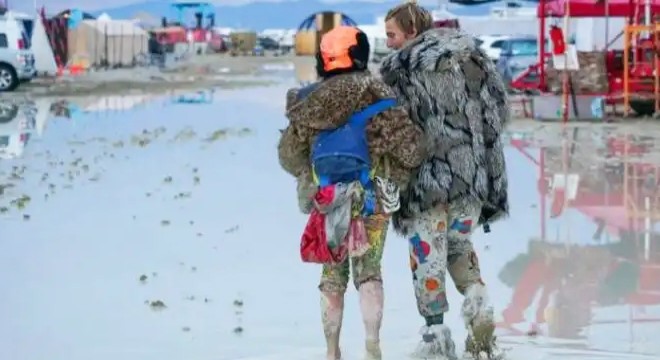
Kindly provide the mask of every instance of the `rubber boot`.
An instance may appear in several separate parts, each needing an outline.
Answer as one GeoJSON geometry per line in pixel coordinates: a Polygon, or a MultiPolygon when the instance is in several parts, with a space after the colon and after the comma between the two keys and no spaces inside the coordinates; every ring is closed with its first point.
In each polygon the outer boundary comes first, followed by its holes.
{"type": "Polygon", "coordinates": [[[466,341],[466,352],[470,353],[473,357],[479,359],[482,353],[489,359],[494,358],[496,349],[494,332],[495,330],[493,309],[488,304],[488,300],[486,288],[483,284],[474,284],[467,289],[462,309],[462,316],[468,331],[468,337],[466,341]]]}
{"type": "Polygon", "coordinates": [[[378,281],[370,281],[362,284],[359,288],[360,306],[365,328],[366,338],[365,344],[366,348],[366,355],[365,360],[381,360],[382,356],[379,339],[379,335],[382,322],[384,296],[383,291],[382,282],[378,281]]]}
{"type": "Polygon", "coordinates": [[[339,341],[343,317],[344,301],[344,294],[335,292],[321,292],[321,304],[323,328],[327,346],[327,360],[341,360],[341,353],[339,345],[339,341]]]}

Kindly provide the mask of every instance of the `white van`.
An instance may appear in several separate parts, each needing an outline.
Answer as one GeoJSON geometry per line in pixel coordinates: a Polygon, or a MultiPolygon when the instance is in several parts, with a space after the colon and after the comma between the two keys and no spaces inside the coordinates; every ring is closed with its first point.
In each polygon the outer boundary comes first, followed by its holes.
{"type": "Polygon", "coordinates": [[[10,11],[0,15],[0,92],[14,90],[21,82],[31,80],[36,74],[34,53],[29,49],[29,39],[27,35],[22,21],[13,16],[10,11]]]}

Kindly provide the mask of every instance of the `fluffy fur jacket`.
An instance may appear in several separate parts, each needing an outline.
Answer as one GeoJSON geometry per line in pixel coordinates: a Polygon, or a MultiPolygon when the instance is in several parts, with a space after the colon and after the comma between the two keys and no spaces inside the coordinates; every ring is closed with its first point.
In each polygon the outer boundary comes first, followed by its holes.
{"type": "MultiPolygon", "coordinates": [[[[394,92],[379,79],[368,72],[360,72],[334,76],[324,81],[304,97],[298,98],[299,89],[290,89],[287,94],[286,115],[290,122],[287,128],[283,131],[278,147],[280,165],[289,173],[299,179],[299,189],[311,183],[311,165],[310,154],[314,139],[323,130],[334,129],[346,123],[352,114],[365,108],[378,100],[386,98],[395,98],[394,92]]],[[[401,186],[406,186],[413,170],[420,165],[425,155],[425,149],[422,144],[423,134],[422,128],[413,122],[401,106],[397,106],[381,113],[370,120],[366,128],[366,132],[372,163],[378,164],[381,175],[387,170],[387,176],[401,186]],[[383,169],[382,163],[387,163],[387,169],[383,169]]]]}
{"type": "Polygon", "coordinates": [[[402,192],[401,209],[394,217],[394,225],[398,232],[406,233],[411,220],[421,213],[440,204],[468,202],[480,202],[482,206],[480,223],[491,223],[508,214],[507,179],[501,134],[509,119],[509,109],[505,87],[492,62],[478,46],[472,37],[454,29],[433,29],[417,37],[400,50],[389,55],[384,59],[380,72],[385,83],[392,87],[414,121],[423,127],[431,150],[423,163],[411,178],[406,190],[402,192]]]}

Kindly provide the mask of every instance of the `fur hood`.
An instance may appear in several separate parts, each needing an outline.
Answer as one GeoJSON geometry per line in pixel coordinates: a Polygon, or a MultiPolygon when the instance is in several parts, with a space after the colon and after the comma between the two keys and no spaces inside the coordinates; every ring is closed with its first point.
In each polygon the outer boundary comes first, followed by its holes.
{"type": "MultiPolygon", "coordinates": [[[[359,72],[334,76],[317,84],[313,90],[305,89],[292,89],[287,92],[286,115],[290,122],[288,127],[283,131],[278,147],[280,164],[289,173],[299,178],[308,174],[311,170],[310,153],[313,142],[320,131],[336,128],[346,123],[353,113],[361,110],[378,100],[395,97],[394,92],[380,80],[367,72],[359,72]],[[300,91],[310,91],[304,96],[298,97],[300,91]]],[[[374,164],[387,162],[390,177],[399,184],[405,185],[413,169],[418,167],[425,155],[422,143],[423,133],[422,129],[414,124],[401,106],[397,106],[376,116],[367,123],[366,131],[371,157],[374,164]]]]}
{"type": "Polygon", "coordinates": [[[492,222],[508,214],[507,178],[502,144],[500,136],[509,120],[509,110],[505,87],[492,62],[478,46],[473,37],[452,29],[433,29],[422,34],[400,50],[389,55],[384,59],[380,71],[384,82],[392,87],[414,121],[423,128],[431,148],[427,157],[419,169],[411,178],[406,191],[402,193],[402,208],[395,218],[394,224],[396,229],[405,233],[410,220],[420,213],[440,204],[467,202],[479,202],[483,204],[480,223],[492,222]]]}

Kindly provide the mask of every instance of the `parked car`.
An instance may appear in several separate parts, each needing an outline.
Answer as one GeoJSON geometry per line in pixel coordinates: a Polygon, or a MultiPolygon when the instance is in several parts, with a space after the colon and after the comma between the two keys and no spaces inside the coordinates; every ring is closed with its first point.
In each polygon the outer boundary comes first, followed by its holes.
{"type": "Polygon", "coordinates": [[[477,37],[477,42],[480,47],[485,51],[489,58],[495,62],[499,59],[502,48],[504,40],[511,38],[509,36],[501,35],[483,35],[477,37]]]}
{"type": "Polygon", "coordinates": [[[29,41],[22,22],[14,18],[9,12],[0,16],[0,92],[12,91],[18,87],[21,82],[28,81],[32,79],[36,74],[34,53],[28,47],[29,41]]]}
{"type": "Polygon", "coordinates": [[[498,71],[507,85],[519,74],[538,62],[538,54],[539,48],[536,36],[524,36],[522,37],[512,37],[502,41],[500,55],[496,65],[498,71]]]}
{"type": "Polygon", "coordinates": [[[280,46],[278,42],[275,40],[269,37],[258,37],[257,41],[257,45],[264,49],[268,51],[273,50],[278,50],[280,46]]]}

